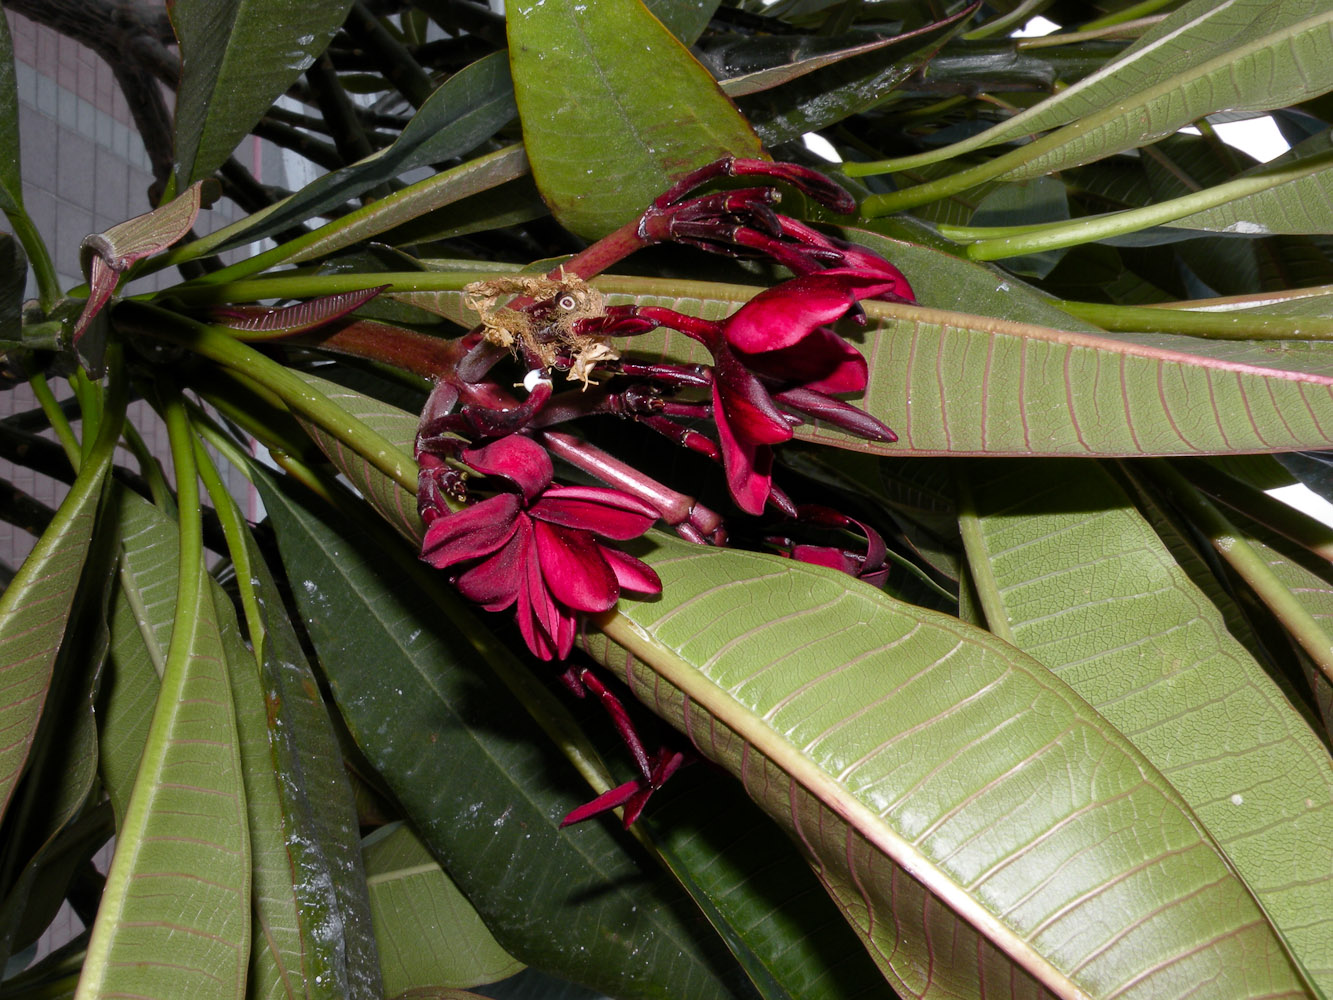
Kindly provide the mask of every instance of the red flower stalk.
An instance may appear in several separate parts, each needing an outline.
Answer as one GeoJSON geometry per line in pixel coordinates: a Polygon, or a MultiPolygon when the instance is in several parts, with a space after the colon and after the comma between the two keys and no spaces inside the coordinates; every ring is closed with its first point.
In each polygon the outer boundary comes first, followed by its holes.
{"type": "Polygon", "coordinates": [[[776,403],[829,421],[870,439],[896,441],[893,431],[874,418],[834,398],[829,394],[862,391],[867,385],[867,366],[860,352],[826,327],[852,310],[859,300],[896,290],[899,277],[882,271],[844,269],[838,272],[806,274],[761,292],[725,321],[716,323],[649,306],[638,311],[703,343],[713,355],[713,415],[717,428],[730,492],[737,505],[750,514],[761,513],[772,492],[771,445],[790,439],[798,418],[782,413],[776,403]]]}
{"type": "Polygon", "coordinates": [[[832,545],[818,545],[796,542],[789,538],[769,537],[768,541],[790,558],[810,564],[819,565],[838,570],[876,586],[882,586],[888,577],[887,548],[881,534],[870,526],[830,508],[819,505],[802,505],[798,510],[798,518],[804,523],[859,532],[866,538],[865,552],[861,552],[832,545]]]}
{"type": "Polygon", "coordinates": [[[511,435],[480,448],[461,450],[460,458],[478,472],[508,481],[508,485],[492,496],[452,514],[429,506],[423,513],[428,523],[420,558],[439,569],[466,565],[455,581],[460,594],[493,612],[515,605],[520,634],[534,654],[544,660],[565,659],[572,649],[577,613],[606,611],[617,602],[621,588],[642,593],[660,593],[661,583],[655,572],[641,561],[604,544],[600,539],[624,540],[640,536],[659,517],[655,508],[616,489],[552,486],[553,467],[548,452],[526,437],[511,435]]]}

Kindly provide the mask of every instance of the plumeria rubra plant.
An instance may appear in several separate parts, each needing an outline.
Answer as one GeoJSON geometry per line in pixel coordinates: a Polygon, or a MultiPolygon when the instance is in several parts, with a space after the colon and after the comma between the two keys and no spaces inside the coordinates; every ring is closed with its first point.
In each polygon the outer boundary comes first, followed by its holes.
{"type": "Polygon", "coordinates": [[[0,997],[425,997],[832,1000],[904,997],[1325,997],[1333,988],[1333,530],[1268,495],[1299,482],[1327,496],[1333,436],[1333,159],[1329,158],[1332,15],[1316,0],[827,3],[819,0],[509,0],[502,13],[470,0],[175,0],[165,8],[5,0],[7,12],[77,36],[113,62],[157,173],[152,210],[86,238],[79,261],[54,262],[25,204],[9,35],[0,40],[0,336],[15,415],[0,422],[4,519],[33,536],[0,595],[0,997]],[[253,134],[323,169],[304,187],[259,184],[233,152],[253,134]],[[1238,122],[1265,122],[1280,148],[1261,158],[1230,144],[1238,122]],[[68,484],[56,509],[38,502],[37,475],[68,484]],[[243,206],[239,222],[207,223],[218,197],[243,206]],[[83,926],[55,940],[52,921],[66,902],[83,926]]]}

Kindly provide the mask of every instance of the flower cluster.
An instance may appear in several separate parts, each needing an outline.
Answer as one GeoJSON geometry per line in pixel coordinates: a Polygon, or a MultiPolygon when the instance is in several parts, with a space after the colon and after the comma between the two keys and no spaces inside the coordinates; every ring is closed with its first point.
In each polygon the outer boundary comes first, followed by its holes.
{"type": "MultiPolygon", "coordinates": [[[[728,537],[721,516],[556,426],[601,413],[631,418],[720,463],[734,506],[749,516],[773,512],[794,522],[860,532],[867,542],[864,553],[769,536],[774,549],[876,582],[886,575],[884,541],[873,529],[826,507],[796,506],[773,480],[773,447],[792,438],[795,426],[814,418],[876,442],[896,441],[893,430],[840,397],[867,389],[868,365],[858,350],[831,327],[846,316],[864,323],[863,299],[912,302],[912,288],[899,270],[876,254],[774,212],[775,189],[763,186],[688,197],[695,187],[717,175],[758,176],[785,182],[840,212],[855,209],[849,196],[822,176],[795,165],[726,159],[685,178],[655,201],[636,223],[594,245],[547,276],[484,282],[468,289],[483,324],[463,341],[456,369],[442,375],[423,414],[417,440],[424,561],[450,574],[461,595],[490,612],[513,608],[520,635],[538,659],[563,661],[571,654],[581,615],[608,611],[625,591],[650,595],[662,590],[653,569],[615,545],[643,535],[659,518],[693,541],[724,544],[728,537]],[[641,245],[674,242],[733,256],[764,257],[789,269],[795,276],[756,295],[723,321],[710,321],[657,306],[610,306],[585,280],[641,245]],[[704,345],[712,360],[708,365],[645,363],[623,357],[620,342],[657,328],[671,329],[704,345]],[[486,373],[511,352],[528,370],[521,402],[486,373]],[[552,451],[608,486],[555,485],[552,451]],[[556,394],[552,372],[565,371],[580,387],[556,394]],[[518,293],[500,307],[499,296],[518,293]]],[[[649,757],[619,700],[588,673],[569,668],[565,682],[578,693],[596,693],[640,765],[640,776],[570,814],[571,822],[623,804],[628,823],[685,757],[665,747],[649,757]]]]}

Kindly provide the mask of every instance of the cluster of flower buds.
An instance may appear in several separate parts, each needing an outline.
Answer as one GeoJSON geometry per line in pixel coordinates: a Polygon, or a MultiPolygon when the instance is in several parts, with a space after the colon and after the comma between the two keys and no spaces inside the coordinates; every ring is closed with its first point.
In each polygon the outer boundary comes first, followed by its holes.
{"type": "MultiPolygon", "coordinates": [[[[770,537],[777,551],[878,582],[885,576],[885,543],[873,529],[824,507],[797,507],[773,480],[773,446],[793,438],[793,427],[814,418],[874,441],[893,442],[893,430],[840,397],[867,388],[867,361],[829,326],[848,316],[865,323],[861,300],[914,301],[908,281],[891,263],[863,247],[837,240],[772,210],[779,196],[770,182],[783,181],[838,212],[855,210],[851,196],[821,175],[796,165],[727,158],[681,179],[630,226],[594,245],[545,277],[509,277],[470,288],[481,325],[469,335],[457,370],[442,375],[422,415],[416,446],[420,471],[419,508],[426,526],[421,558],[450,574],[462,595],[491,612],[513,608],[527,648],[543,660],[564,660],[571,653],[580,614],[607,611],[627,591],[656,594],[662,585],[650,566],[616,548],[662,519],[692,541],[724,543],[727,536],[719,516],[627,464],[555,428],[576,419],[604,413],[628,417],[721,464],[731,499],[745,514],[762,515],[767,507],[798,523],[856,531],[867,539],[864,553],[770,537]],[[732,256],[766,258],[794,272],[794,277],[762,292],[720,322],[653,306],[610,306],[586,280],[638,247],[669,241],[732,256]],[[658,328],[672,329],[702,344],[712,357],[709,365],[646,363],[620,356],[633,337],[658,328]],[[521,402],[486,375],[492,366],[511,353],[528,369],[521,402]],[[556,486],[550,450],[609,484],[605,487],[556,486]],[[769,184],[691,197],[696,187],[718,176],[758,176],[769,184]],[[560,370],[582,385],[557,394],[552,378],[560,370]]],[[[640,777],[571,814],[570,822],[624,804],[629,822],[684,758],[666,748],[649,757],[618,700],[587,672],[570,669],[564,680],[579,695],[592,690],[607,708],[639,765],[640,777]]]]}

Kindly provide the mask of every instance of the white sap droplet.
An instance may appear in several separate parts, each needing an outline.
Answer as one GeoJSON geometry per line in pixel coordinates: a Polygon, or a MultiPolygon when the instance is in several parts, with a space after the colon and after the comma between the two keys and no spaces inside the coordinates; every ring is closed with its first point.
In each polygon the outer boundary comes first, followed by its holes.
{"type": "Polygon", "coordinates": [[[1235,805],[1240,805],[1244,802],[1242,795],[1238,793],[1231,794],[1230,801],[1235,805]]]}

